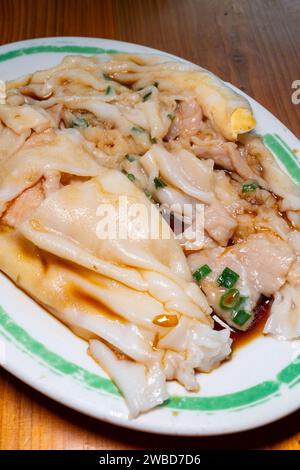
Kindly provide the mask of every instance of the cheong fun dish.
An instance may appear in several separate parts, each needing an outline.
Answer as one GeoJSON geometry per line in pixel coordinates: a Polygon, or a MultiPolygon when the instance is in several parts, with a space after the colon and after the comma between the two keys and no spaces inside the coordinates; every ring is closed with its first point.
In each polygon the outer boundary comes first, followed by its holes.
{"type": "Polygon", "coordinates": [[[57,67],[40,71],[6,83],[6,101],[0,107],[0,270],[47,310],[89,343],[88,351],[114,381],[122,392],[132,418],[162,403],[168,398],[167,381],[175,380],[189,391],[198,391],[197,372],[209,372],[231,357],[232,331],[246,332],[254,326],[259,305],[267,301],[270,309],[263,333],[287,340],[300,337],[300,189],[278,164],[259,136],[254,133],[255,119],[247,101],[211,73],[199,67],[147,55],[112,54],[99,57],[67,56],[57,67]],[[155,214],[160,226],[159,236],[153,237],[137,219],[122,221],[128,237],[99,237],[99,207],[109,205],[118,212],[123,201],[129,211],[142,205],[145,217],[155,214]],[[203,237],[198,237],[196,227],[197,206],[203,209],[203,237]],[[184,224],[194,236],[187,239],[184,231],[178,235],[173,227],[184,224]],[[187,215],[183,210],[184,205],[190,209],[187,215]]]}

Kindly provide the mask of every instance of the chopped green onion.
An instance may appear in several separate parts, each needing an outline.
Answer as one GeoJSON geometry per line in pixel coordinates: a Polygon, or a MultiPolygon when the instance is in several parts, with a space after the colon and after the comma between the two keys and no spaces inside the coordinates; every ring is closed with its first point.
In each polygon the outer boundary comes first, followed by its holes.
{"type": "Polygon", "coordinates": [[[237,312],[235,312],[233,318],[232,317],[233,322],[239,326],[243,326],[251,317],[252,316],[250,312],[248,312],[245,310],[240,310],[237,312]]]}
{"type": "Polygon", "coordinates": [[[239,301],[236,307],[235,306],[235,310],[238,310],[245,302],[248,298],[249,297],[244,296],[240,296],[239,301]]]}
{"type": "Polygon", "coordinates": [[[206,264],[205,264],[199,268],[192,274],[194,279],[198,282],[199,282],[212,272],[211,268],[206,264]]]}
{"type": "Polygon", "coordinates": [[[145,131],[143,128],[139,127],[132,127],[131,130],[132,132],[137,133],[144,133],[145,131]]]}
{"type": "Polygon", "coordinates": [[[69,126],[72,128],[80,127],[81,128],[87,128],[89,125],[88,121],[86,119],[78,117],[75,117],[73,121],[71,122],[70,122],[69,126]]]}
{"type": "Polygon", "coordinates": [[[252,192],[256,190],[259,186],[258,182],[254,180],[252,180],[243,184],[242,188],[242,192],[245,193],[252,192]]]}
{"type": "Polygon", "coordinates": [[[239,305],[240,301],[240,293],[238,289],[229,289],[226,293],[221,296],[219,304],[220,307],[225,310],[231,310],[235,308],[239,305]]]}
{"type": "Polygon", "coordinates": [[[106,88],[105,95],[109,95],[111,93],[112,89],[112,88],[113,87],[109,86],[106,88]]]}
{"type": "Polygon", "coordinates": [[[151,199],[152,197],[152,193],[150,191],[146,190],[145,189],[145,194],[148,199],[151,199]]]}
{"type": "Polygon", "coordinates": [[[175,116],[171,114],[167,114],[167,116],[172,122],[175,118],[175,116]]]}
{"type": "Polygon", "coordinates": [[[152,135],[149,135],[149,139],[151,144],[156,144],[157,143],[157,139],[156,138],[151,136],[152,135]]]}
{"type": "Polygon", "coordinates": [[[227,266],[223,271],[221,275],[218,277],[217,282],[220,286],[227,288],[232,288],[236,283],[240,276],[229,268],[227,266]]]}
{"type": "Polygon", "coordinates": [[[167,186],[167,185],[161,178],[157,177],[155,177],[153,181],[156,189],[161,188],[163,188],[167,186]]]}
{"type": "Polygon", "coordinates": [[[135,182],[135,176],[133,174],[129,173],[128,172],[127,176],[129,180],[133,182],[134,180],[135,182]]]}
{"type": "Polygon", "coordinates": [[[159,86],[159,82],[156,81],[152,84],[157,88],[159,86]]]}
{"type": "Polygon", "coordinates": [[[110,80],[111,82],[112,79],[108,74],[104,73],[103,74],[103,78],[106,80],[110,80]]]}
{"type": "Polygon", "coordinates": [[[148,100],[152,94],[152,91],[150,91],[143,96],[143,100],[144,102],[148,100]]]}
{"type": "Polygon", "coordinates": [[[136,161],[136,157],[130,154],[128,154],[124,157],[130,162],[132,162],[136,161]]]}

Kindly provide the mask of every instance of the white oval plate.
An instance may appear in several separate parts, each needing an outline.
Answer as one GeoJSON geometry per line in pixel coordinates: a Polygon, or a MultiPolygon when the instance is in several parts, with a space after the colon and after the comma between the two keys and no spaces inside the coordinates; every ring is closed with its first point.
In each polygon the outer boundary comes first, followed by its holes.
{"type": "MultiPolygon", "coordinates": [[[[296,410],[300,404],[300,341],[281,342],[268,337],[260,337],[235,353],[232,359],[210,374],[199,374],[199,381],[201,388],[199,394],[191,394],[175,383],[169,383],[170,400],[163,406],[133,420],[128,420],[126,405],[116,388],[101,369],[86,353],[87,344],[73,334],[63,325],[34,302],[4,276],[0,274],[0,357],[3,367],[25,382],[46,395],[74,409],[99,419],[130,428],[166,434],[187,435],[213,435],[246,430],[274,421],[296,410]]],[[[14,43],[0,47],[0,80],[11,79],[33,71],[55,65],[67,54],[97,54],[114,51],[143,52],[168,55],[158,51],[134,44],[91,38],[67,37],[38,39],[14,43]]],[[[293,177],[300,183],[300,163],[292,149],[300,149],[300,142],[288,129],[266,110],[248,96],[258,122],[257,131],[263,135],[266,143],[287,171],[293,171],[293,177]]]]}

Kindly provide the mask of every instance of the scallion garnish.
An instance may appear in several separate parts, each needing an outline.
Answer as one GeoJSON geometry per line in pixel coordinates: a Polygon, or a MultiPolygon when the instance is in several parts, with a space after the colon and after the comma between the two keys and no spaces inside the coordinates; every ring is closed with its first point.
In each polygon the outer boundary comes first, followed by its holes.
{"type": "Polygon", "coordinates": [[[147,92],[143,97],[143,100],[144,102],[148,100],[152,94],[152,91],[147,92]]]}
{"type": "Polygon", "coordinates": [[[105,95],[109,95],[111,93],[112,89],[112,87],[110,86],[108,86],[105,91],[105,95]]]}
{"type": "Polygon", "coordinates": [[[198,282],[202,281],[204,278],[212,272],[211,268],[206,264],[204,264],[204,265],[200,267],[192,274],[194,279],[198,282]]]}
{"type": "Polygon", "coordinates": [[[144,133],[145,131],[143,128],[139,127],[132,127],[131,130],[132,132],[137,133],[144,133]]]}
{"type": "Polygon", "coordinates": [[[124,157],[130,162],[132,162],[136,161],[136,157],[130,154],[128,154],[124,157]]]}
{"type": "Polygon", "coordinates": [[[149,135],[149,139],[151,144],[156,144],[157,143],[157,139],[156,138],[151,136],[152,135],[149,135]]]}
{"type": "Polygon", "coordinates": [[[112,79],[108,74],[104,73],[103,74],[103,78],[106,80],[110,80],[111,82],[112,79]]]}
{"type": "Polygon", "coordinates": [[[247,182],[243,184],[242,188],[242,192],[245,193],[252,192],[256,190],[259,186],[258,182],[254,180],[250,180],[252,181],[247,181],[247,182]]]}
{"type": "Polygon", "coordinates": [[[145,189],[145,194],[148,199],[151,199],[152,197],[152,193],[150,191],[146,190],[145,189]]]}
{"type": "Polygon", "coordinates": [[[240,302],[240,293],[238,289],[234,288],[230,289],[225,293],[221,296],[219,304],[220,307],[225,310],[231,310],[239,306],[240,302]]]}
{"type": "Polygon", "coordinates": [[[236,310],[238,310],[245,302],[248,298],[249,297],[243,296],[240,295],[239,301],[235,309],[236,310]]]}
{"type": "Polygon", "coordinates": [[[88,121],[86,119],[79,117],[75,117],[73,121],[71,122],[70,122],[69,126],[72,128],[77,128],[75,127],[83,128],[87,128],[89,125],[88,121]]]}
{"type": "Polygon", "coordinates": [[[129,173],[128,172],[127,176],[129,180],[133,182],[134,180],[135,182],[135,176],[133,174],[129,173]]]}
{"type": "Polygon", "coordinates": [[[234,312],[234,313],[232,318],[233,322],[239,326],[243,326],[251,317],[252,316],[251,313],[245,310],[239,310],[238,312],[234,312]]]}
{"type": "Polygon", "coordinates": [[[155,177],[153,181],[156,189],[161,188],[163,188],[167,186],[167,185],[161,178],[157,177],[155,177]]]}
{"type": "Polygon", "coordinates": [[[229,289],[233,287],[236,283],[240,276],[229,268],[227,266],[223,271],[221,275],[218,277],[217,282],[220,286],[224,287],[229,289]]]}

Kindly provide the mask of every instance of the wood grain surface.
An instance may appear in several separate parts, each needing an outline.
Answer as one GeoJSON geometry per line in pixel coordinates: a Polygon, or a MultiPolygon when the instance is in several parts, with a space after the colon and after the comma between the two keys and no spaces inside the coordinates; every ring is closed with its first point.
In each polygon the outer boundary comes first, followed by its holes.
{"type": "MultiPolygon", "coordinates": [[[[164,50],[188,59],[205,67],[244,90],[268,109],[300,138],[300,105],[293,105],[291,99],[293,80],[300,80],[300,0],[294,0],[0,0],[0,44],[36,37],[55,36],[90,36],[122,40],[141,44],[164,50]]],[[[162,437],[125,430],[91,419],[60,405],[36,392],[1,369],[0,376],[0,449],[166,449],[175,447],[205,449],[246,449],[253,448],[276,449],[300,449],[300,411],[282,420],[254,431],[214,438],[182,438],[162,437]]]]}

